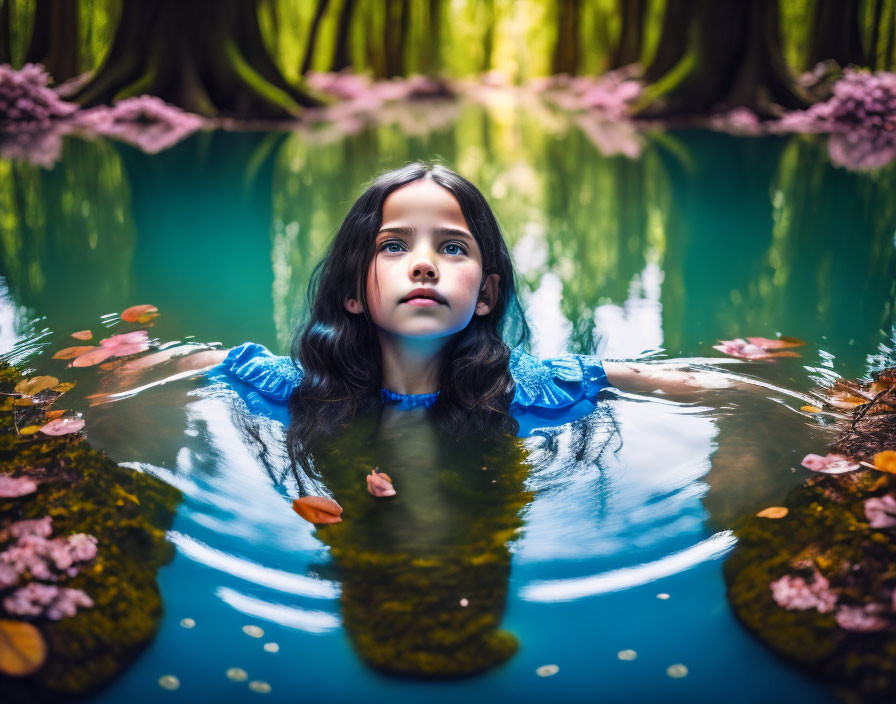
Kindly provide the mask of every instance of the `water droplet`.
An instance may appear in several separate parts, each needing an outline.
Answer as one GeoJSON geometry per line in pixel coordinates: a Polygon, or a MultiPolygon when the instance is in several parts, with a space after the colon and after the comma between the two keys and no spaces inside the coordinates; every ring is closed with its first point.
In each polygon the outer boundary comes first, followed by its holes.
{"type": "Polygon", "coordinates": [[[158,680],[158,684],[163,688],[167,690],[175,690],[179,688],[180,683],[178,678],[172,675],[163,675],[158,680]]]}
{"type": "Polygon", "coordinates": [[[268,652],[275,653],[279,652],[279,645],[274,642],[270,642],[263,645],[264,650],[268,652]]]}
{"type": "Polygon", "coordinates": [[[464,607],[468,606],[469,602],[468,599],[464,598],[462,598],[459,603],[460,603],[461,606],[464,607]]]}
{"type": "Polygon", "coordinates": [[[195,620],[191,618],[185,618],[180,621],[180,624],[183,628],[190,629],[194,628],[196,624],[195,620]]]}
{"type": "Polygon", "coordinates": [[[656,595],[656,598],[663,600],[666,600],[670,598],[670,595],[667,593],[660,593],[656,595]]]}
{"type": "Polygon", "coordinates": [[[253,691],[259,693],[269,693],[271,690],[271,686],[269,683],[262,681],[256,680],[249,683],[249,688],[253,691]]]}
{"type": "Polygon", "coordinates": [[[540,677],[547,677],[555,675],[558,672],[559,668],[556,664],[549,664],[541,666],[536,669],[536,674],[540,677]]]}
{"type": "Polygon", "coordinates": [[[688,673],[687,667],[682,664],[673,664],[667,668],[666,672],[669,677],[674,678],[681,678],[685,677],[688,673]]]}
{"type": "Polygon", "coordinates": [[[255,638],[259,638],[263,637],[264,633],[263,629],[257,626],[253,625],[247,625],[242,628],[243,632],[248,635],[255,638]]]}
{"type": "Polygon", "coordinates": [[[630,649],[626,649],[618,652],[617,656],[619,660],[626,661],[631,661],[636,659],[637,655],[636,651],[630,649]]]}
{"type": "Polygon", "coordinates": [[[240,682],[244,681],[248,679],[248,674],[243,668],[234,667],[230,668],[226,671],[226,676],[231,680],[235,681],[240,682]]]}

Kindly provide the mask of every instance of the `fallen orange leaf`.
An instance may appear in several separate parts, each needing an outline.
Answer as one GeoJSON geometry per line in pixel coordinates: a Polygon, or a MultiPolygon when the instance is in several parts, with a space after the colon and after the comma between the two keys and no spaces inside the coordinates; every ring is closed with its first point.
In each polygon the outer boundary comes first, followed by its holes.
{"type": "Polygon", "coordinates": [[[64,410],[52,410],[45,413],[46,418],[52,420],[60,417],[64,415],[66,411],[64,410]]]}
{"type": "Polygon", "coordinates": [[[801,406],[800,410],[811,413],[818,413],[823,412],[821,408],[811,405],[805,405],[801,406]]]}
{"type": "Polygon", "coordinates": [[[303,518],[311,523],[320,524],[328,524],[337,523],[342,521],[340,515],[343,511],[342,507],[337,503],[329,498],[316,496],[307,496],[293,500],[293,509],[303,518]]]}
{"type": "Polygon", "coordinates": [[[121,319],[126,322],[135,323],[145,323],[150,321],[158,316],[158,308],[149,304],[143,304],[130,307],[121,314],[121,319]]]}
{"type": "Polygon", "coordinates": [[[785,507],[776,507],[767,508],[757,513],[755,516],[773,519],[779,519],[785,517],[788,513],[788,509],[785,507]]]}
{"type": "Polygon", "coordinates": [[[60,350],[53,355],[53,359],[71,359],[79,356],[91,350],[97,349],[95,346],[77,346],[73,347],[70,347],[60,350]]]}
{"type": "Polygon", "coordinates": [[[25,379],[20,381],[15,385],[14,390],[18,393],[27,396],[34,396],[42,391],[56,386],[60,382],[57,378],[49,376],[37,376],[30,379],[25,379]]]}
{"type": "Polygon", "coordinates": [[[756,346],[761,347],[767,350],[801,346],[805,345],[805,342],[795,337],[782,336],[776,339],[771,339],[759,337],[747,337],[748,342],[756,346]]]}
{"type": "Polygon", "coordinates": [[[6,620],[0,620],[0,671],[9,676],[18,677],[28,676],[36,672],[43,664],[46,658],[46,645],[38,629],[31,624],[26,622],[6,620]]]}
{"type": "Polygon", "coordinates": [[[882,471],[896,474],[896,451],[890,450],[886,450],[875,454],[873,458],[875,468],[882,471]]]}
{"type": "Polygon", "coordinates": [[[81,340],[88,340],[92,339],[92,331],[88,330],[82,330],[71,334],[71,337],[81,340]]]}
{"type": "Polygon", "coordinates": [[[99,347],[83,354],[75,358],[72,363],[72,366],[77,367],[83,367],[92,366],[101,362],[113,355],[113,351],[105,347],[99,347]]]}
{"type": "Polygon", "coordinates": [[[52,388],[52,390],[57,392],[63,394],[69,391],[76,386],[75,382],[63,382],[52,388]]]}

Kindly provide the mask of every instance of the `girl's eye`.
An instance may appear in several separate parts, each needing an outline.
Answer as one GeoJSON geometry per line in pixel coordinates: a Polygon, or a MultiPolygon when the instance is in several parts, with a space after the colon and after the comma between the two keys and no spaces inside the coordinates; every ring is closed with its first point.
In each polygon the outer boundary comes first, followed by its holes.
{"type": "Polygon", "coordinates": [[[454,251],[448,252],[450,254],[465,254],[465,249],[461,245],[454,243],[449,243],[445,245],[446,252],[450,248],[454,248],[454,251]]]}
{"type": "Polygon", "coordinates": [[[380,248],[381,251],[385,251],[394,253],[400,251],[401,251],[402,244],[396,241],[390,241],[383,244],[380,248]],[[400,249],[390,249],[392,247],[396,247],[400,249]]]}

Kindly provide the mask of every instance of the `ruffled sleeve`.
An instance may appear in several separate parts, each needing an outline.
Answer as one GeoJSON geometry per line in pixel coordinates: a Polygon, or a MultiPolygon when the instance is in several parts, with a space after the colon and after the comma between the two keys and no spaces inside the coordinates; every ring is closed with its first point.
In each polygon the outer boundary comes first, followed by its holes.
{"type": "Polygon", "coordinates": [[[278,401],[286,401],[302,380],[302,370],[296,367],[290,357],[276,356],[261,344],[246,342],[231,349],[221,365],[228,374],[252,386],[264,397],[278,401]]]}
{"type": "Polygon", "coordinates": [[[516,390],[511,406],[511,410],[563,409],[568,408],[584,400],[593,400],[603,388],[609,387],[609,383],[600,358],[588,355],[567,355],[541,360],[517,348],[512,351],[510,369],[516,383],[516,390]]]}

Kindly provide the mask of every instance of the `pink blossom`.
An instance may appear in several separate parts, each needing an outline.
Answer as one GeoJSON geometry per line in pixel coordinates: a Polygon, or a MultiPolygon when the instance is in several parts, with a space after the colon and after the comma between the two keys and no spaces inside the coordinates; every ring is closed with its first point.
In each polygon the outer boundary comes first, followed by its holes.
{"type": "Polygon", "coordinates": [[[11,534],[14,527],[19,539],[0,554],[0,565],[5,566],[4,575],[11,569],[18,575],[29,573],[33,578],[49,581],[55,581],[59,578],[56,572],[63,572],[73,577],[72,565],[77,562],[82,562],[93,559],[97,553],[97,538],[87,534],[75,534],[70,536],[47,539],[48,518],[37,521],[20,522],[7,531],[11,534]],[[28,522],[30,526],[22,526],[28,522]]]}
{"type": "Polygon", "coordinates": [[[882,630],[889,624],[888,620],[877,615],[884,610],[881,604],[872,603],[862,606],[840,606],[835,613],[835,619],[840,627],[847,630],[861,632],[870,632],[882,630]]]}
{"type": "Polygon", "coordinates": [[[24,132],[41,132],[50,129],[55,121],[67,119],[78,110],[78,105],[61,100],[55,92],[48,87],[49,76],[39,64],[27,64],[17,71],[8,64],[0,64],[0,133],[7,135],[24,132]]]}
{"type": "Polygon", "coordinates": [[[52,533],[52,517],[48,515],[40,519],[22,520],[14,523],[7,527],[2,535],[4,536],[8,535],[14,538],[20,538],[28,536],[47,537],[52,533]]]}
{"type": "Polygon", "coordinates": [[[896,526],[896,500],[892,495],[888,494],[881,497],[875,497],[867,499],[864,505],[865,514],[868,520],[871,528],[890,528],[896,526]]]}
{"type": "Polygon", "coordinates": [[[752,344],[741,338],[731,340],[721,340],[719,345],[712,346],[713,348],[729,356],[739,357],[748,359],[752,357],[763,356],[767,354],[765,349],[752,344]]]}
{"type": "Polygon", "coordinates": [[[94,604],[88,595],[81,590],[48,585],[32,582],[18,589],[4,599],[3,606],[10,613],[22,616],[39,616],[44,615],[48,618],[55,620],[76,615],[78,606],[91,608],[94,604]]]}
{"type": "Polygon", "coordinates": [[[815,608],[822,613],[832,611],[838,596],[830,590],[828,580],[819,572],[813,568],[813,580],[810,585],[803,577],[786,575],[770,584],[773,598],[778,605],[789,610],[804,610],[815,608]]]}
{"type": "Polygon", "coordinates": [[[32,480],[26,477],[12,477],[4,475],[0,477],[0,498],[14,498],[34,493],[37,489],[37,484],[32,480]]]}
{"type": "Polygon", "coordinates": [[[830,453],[825,456],[821,456],[816,454],[809,454],[805,456],[800,464],[810,470],[830,474],[838,474],[856,470],[860,467],[859,463],[852,461],[844,455],[830,453]]]}

